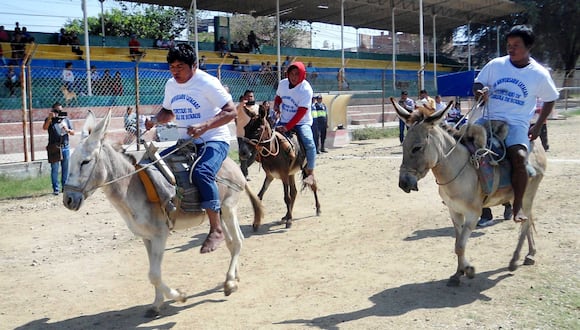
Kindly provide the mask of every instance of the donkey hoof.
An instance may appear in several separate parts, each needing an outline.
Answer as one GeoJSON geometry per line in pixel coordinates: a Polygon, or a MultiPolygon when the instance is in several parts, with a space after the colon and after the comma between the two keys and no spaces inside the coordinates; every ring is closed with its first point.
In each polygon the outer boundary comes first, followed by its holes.
{"type": "Polygon", "coordinates": [[[158,309],[151,307],[153,308],[149,308],[145,313],[144,317],[147,318],[157,318],[160,314],[158,309]]]}
{"type": "Polygon", "coordinates": [[[292,221],[288,220],[286,223],[286,224],[285,228],[288,229],[292,227],[292,221]]]}
{"type": "Polygon", "coordinates": [[[225,296],[229,296],[230,295],[238,289],[238,285],[237,281],[233,280],[229,280],[231,281],[226,281],[224,284],[224,292],[225,296]]]}
{"type": "Polygon", "coordinates": [[[473,279],[475,276],[475,268],[472,266],[467,266],[465,270],[465,274],[469,279],[473,279]]]}
{"type": "Polygon", "coordinates": [[[450,287],[458,287],[460,284],[460,280],[459,276],[455,275],[454,275],[450,277],[447,283],[447,286],[450,287]]]}
{"type": "Polygon", "coordinates": [[[259,227],[261,226],[258,225],[252,225],[253,231],[255,233],[259,231],[259,227]]]}
{"type": "Polygon", "coordinates": [[[513,272],[513,271],[517,270],[518,267],[517,262],[518,261],[511,261],[508,267],[508,270],[513,272]]]}
{"type": "Polygon", "coordinates": [[[531,256],[526,256],[526,257],[523,264],[526,265],[534,265],[535,263],[535,259],[531,256]]]}
{"type": "Polygon", "coordinates": [[[182,290],[176,289],[177,293],[178,291],[178,295],[175,299],[175,301],[181,303],[185,303],[187,301],[187,297],[186,293],[181,291],[182,290]]]}

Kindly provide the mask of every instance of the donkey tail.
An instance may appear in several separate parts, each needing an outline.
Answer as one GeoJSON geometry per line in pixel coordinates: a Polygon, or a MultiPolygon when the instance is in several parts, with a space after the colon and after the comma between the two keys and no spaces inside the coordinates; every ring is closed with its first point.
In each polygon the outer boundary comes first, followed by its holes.
{"type": "Polygon", "coordinates": [[[257,232],[259,228],[264,217],[264,209],[263,205],[261,201],[255,193],[251,190],[250,186],[246,183],[245,188],[245,190],[251,202],[254,212],[254,220],[252,225],[254,233],[255,232],[257,232]]]}

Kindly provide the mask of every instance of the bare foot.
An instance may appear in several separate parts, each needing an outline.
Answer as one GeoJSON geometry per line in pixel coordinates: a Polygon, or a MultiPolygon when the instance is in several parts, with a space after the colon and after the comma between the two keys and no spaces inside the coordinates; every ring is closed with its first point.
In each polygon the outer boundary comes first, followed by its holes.
{"type": "Polygon", "coordinates": [[[205,253],[213,252],[214,251],[219,247],[220,243],[224,240],[224,236],[222,232],[215,230],[217,231],[210,232],[206,238],[201,248],[200,253],[204,254],[205,253]]]}
{"type": "Polygon", "coordinates": [[[528,217],[524,214],[522,210],[521,210],[517,212],[517,213],[514,217],[514,221],[517,222],[523,222],[528,220],[528,217]]]}

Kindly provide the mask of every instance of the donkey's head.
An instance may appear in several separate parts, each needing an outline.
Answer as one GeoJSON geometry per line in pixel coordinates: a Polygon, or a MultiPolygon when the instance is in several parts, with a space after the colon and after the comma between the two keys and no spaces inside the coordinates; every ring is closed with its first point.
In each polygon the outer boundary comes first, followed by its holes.
{"type": "Polygon", "coordinates": [[[96,118],[92,111],[89,110],[88,115],[83,128],[83,139],[70,157],[69,168],[69,176],[65,185],[63,193],[63,204],[68,208],[75,211],[80,208],[84,200],[92,194],[106,179],[106,173],[104,165],[101,160],[104,137],[111,120],[111,111],[95,126],[96,118]]]}
{"type": "Polygon", "coordinates": [[[250,119],[248,123],[244,128],[244,138],[240,144],[239,153],[240,159],[244,160],[250,157],[251,150],[256,149],[256,146],[262,141],[270,137],[271,129],[267,120],[268,116],[268,109],[261,105],[259,107],[259,114],[250,119]]]}
{"type": "Polygon", "coordinates": [[[440,156],[440,144],[435,141],[441,139],[441,134],[445,134],[442,129],[437,132],[436,127],[444,119],[447,112],[452,106],[454,102],[450,102],[445,109],[438,111],[427,117],[425,117],[417,111],[410,113],[398,104],[395,99],[391,97],[390,100],[396,110],[397,114],[409,127],[407,134],[403,142],[403,160],[400,168],[399,187],[403,190],[408,193],[412,190],[418,191],[417,182],[425,176],[431,168],[435,167],[440,156]]]}

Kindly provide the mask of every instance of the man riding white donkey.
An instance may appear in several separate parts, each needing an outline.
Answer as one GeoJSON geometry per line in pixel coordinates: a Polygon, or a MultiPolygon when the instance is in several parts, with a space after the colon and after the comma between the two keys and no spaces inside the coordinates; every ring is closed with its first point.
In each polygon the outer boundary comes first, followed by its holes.
{"type": "Polygon", "coordinates": [[[475,80],[473,88],[476,99],[482,98],[486,103],[486,110],[483,116],[475,123],[482,123],[489,120],[496,120],[505,122],[509,128],[505,142],[507,150],[507,157],[511,164],[511,182],[514,194],[513,207],[513,219],[517,222],[527,221],[528,217],[522,210],[522,202],[528,180],[527,159],[530,148],[530,140],[534,140],[540,135],[541,125],[534,125],[530,127],[529,123],[535,111],[536,98],[539,97],[545,100],[537,122],[542,124],[550,114],[559,95],[555,85],[548,71],[529,55],[535,40],[532,29],[523,25],[513,26],[506,37],[508,55],[494,59],[485,65],[475,80]]]}

